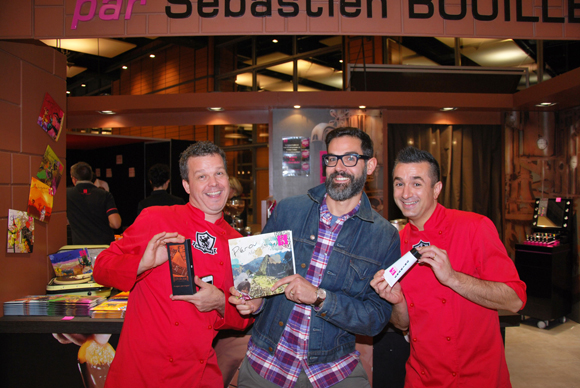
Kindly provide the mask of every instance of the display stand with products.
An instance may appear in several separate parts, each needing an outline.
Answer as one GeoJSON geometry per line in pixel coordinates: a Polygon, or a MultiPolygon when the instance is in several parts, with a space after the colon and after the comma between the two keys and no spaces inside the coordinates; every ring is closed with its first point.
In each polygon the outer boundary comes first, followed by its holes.
{"type": "Polygon", "coordinates": [[[520,313],[524,321],[526,316],[537,319],[537,326],[543,329],[550,325],[551,321],[557,320],[562,323],[567,320],[566,316],[571,313],[572,304],[573,260],[572,240],[574,235],[572,231],[573,220],[571,199],[555,198],[553,199],[537,199],[531,228],[532,233],[526,237],[525,241],[516,245],[515,264],[521,279],[527,286],[527,303],[520,313]]]}

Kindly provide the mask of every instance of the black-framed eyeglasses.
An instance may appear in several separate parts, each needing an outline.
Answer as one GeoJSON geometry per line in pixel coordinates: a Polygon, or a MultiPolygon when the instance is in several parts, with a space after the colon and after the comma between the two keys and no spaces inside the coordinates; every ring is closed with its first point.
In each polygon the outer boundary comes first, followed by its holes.
{"type": "Polygon", "coordinates": [[[359,159],[365,160],[365,161],[371,158],[368,156],[357,154],[347,154],[341,155],[327,154],[323,155],[323,161],[325,165],[329,167],[333,167],[337,165],[338,161],[341,160],[345,167],[353,167],[357,165],[359,159]]]}

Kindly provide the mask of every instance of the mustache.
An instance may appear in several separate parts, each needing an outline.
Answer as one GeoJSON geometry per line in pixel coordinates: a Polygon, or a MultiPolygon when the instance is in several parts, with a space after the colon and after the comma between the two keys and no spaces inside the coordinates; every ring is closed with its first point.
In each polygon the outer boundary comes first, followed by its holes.
{"type": "Polygon", "coordinates": [[[354,178],[354,175],[348,174],[347,172],[343,171],[338,172],[337,170],[337,172],[333,172],[329,177],[330,181],[331,180],[338,176],[346,177],[351,179],[351,182],[354,178]]]}

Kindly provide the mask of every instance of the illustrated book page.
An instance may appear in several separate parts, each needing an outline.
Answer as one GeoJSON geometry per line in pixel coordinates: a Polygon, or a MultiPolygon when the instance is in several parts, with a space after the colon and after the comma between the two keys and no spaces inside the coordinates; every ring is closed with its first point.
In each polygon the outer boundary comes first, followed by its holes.
{"type": "Polygon", "coordinates": [[[291,231],[282,231],[228,240],[235,288],[247,299],[253,299],[283,293],[286,286],[279,287],[271,292],[271,287],[280,279],[295,274],[295,265],[291,231]]]}

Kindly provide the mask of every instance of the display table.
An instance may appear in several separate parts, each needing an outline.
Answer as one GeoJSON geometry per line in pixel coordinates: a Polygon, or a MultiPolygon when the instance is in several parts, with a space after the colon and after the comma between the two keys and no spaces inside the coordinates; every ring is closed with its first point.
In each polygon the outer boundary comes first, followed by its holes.
{"type": "Polygon", "coordinates": [[[69,320],[63,320],[62,316],[55,317],[39,316],[5,316],[0,319],[0,333],[73,333],[96,334],[120,334],[123,323],[123,319],[96,319],[88,317],[75,317],[69,320]]]}

